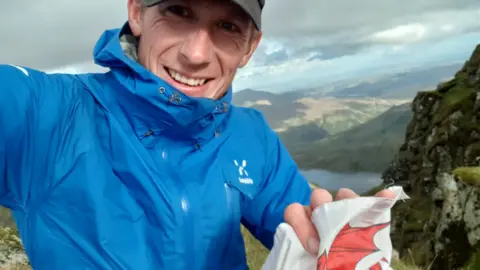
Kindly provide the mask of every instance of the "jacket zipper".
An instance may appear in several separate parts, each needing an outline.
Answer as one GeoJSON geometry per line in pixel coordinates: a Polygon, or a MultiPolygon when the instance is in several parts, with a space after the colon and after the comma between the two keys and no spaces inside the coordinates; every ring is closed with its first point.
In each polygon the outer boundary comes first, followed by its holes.
{"type": "Polygon", "coordinates": [[[195,266],[195,262],[194,241],[194,226],[193,221],[189,214],[190,203],[188,199],[188,194],[187,189],[183,186],[183,192],[181,200],[181,204],[185,225],[185,243],[187,251],[185,255],[185,262],[191,262],[191,266],[195,266]]]}
{"type": "MultiPolygon", "coordinates": [[[[228,213],[227,220],[228,218],[230,228],[229,229],[230,233],[232,230],[232,224],[233,220],[232,211],[232,193],[230,185],[226,183],[224,183],[224,186],[226,198],[227,208],[228,213]]],[[[228,256],[229,249],[230,245],[230,241],[226,241],[226,245],[224,249],[223,256],[222,254],[221,261],[222,263],[225,262],[225,257],[228,256]]]]}
{"type": "Polygon", "coordinates": [[[193,221],[191,215],[189,215],[190,207],[189,195],[185,184],[179,176],[175,169],[168,165],[168,170],[174,184],[178,192],[180,198],[179,202],[181,210],[181,214],[183,219],[183,223],[184,233],[183,241],[185,253],[183,262],[187,264],[185,268],[188,268],[195,265],[194,238],[194,226],[193,221]]]}

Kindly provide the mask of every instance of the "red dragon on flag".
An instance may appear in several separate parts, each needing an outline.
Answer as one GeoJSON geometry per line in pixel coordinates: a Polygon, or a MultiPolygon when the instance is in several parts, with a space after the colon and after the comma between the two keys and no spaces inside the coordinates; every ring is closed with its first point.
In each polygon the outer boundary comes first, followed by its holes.
{"type": "MultiPolygon", "coordinates": [[[[328,255],[324,252],[318,259],[317,264],[317,270],[351,270],[356,269],[357,264],[364,258],[369,255],[380,251],[374,242],[374,238],[375,234],[390,225],[388,223],[381,223],[366,227],[351,227],[349,224],[345,225],[335,238],[329,250],[328,255]]],[[[377,263],[369,268],[369,270],[382,270],[382,267],[378,261],[377,263]]],[[[388,262],[386,258],[382,258],[381,261],[388,262]]]]}

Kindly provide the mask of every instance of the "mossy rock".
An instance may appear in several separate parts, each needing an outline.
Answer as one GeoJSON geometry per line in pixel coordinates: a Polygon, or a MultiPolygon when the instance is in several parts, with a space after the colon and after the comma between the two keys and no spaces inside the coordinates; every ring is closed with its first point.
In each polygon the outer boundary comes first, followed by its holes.
{"type": "Polygon", "coordinates": [[[427,265],[429,264],[432,257],[434,257],[431,251],[430,244],[428,241],[419,241],[414,243],[413,242],[410,254],[410,263],[414,265],[427,265]]]}
{"type": "Polygon", "coordinates": [[[2,227],[4,228],[0,228],[0,244],[2,244],[8,247],[11,251],[22,252],[23,252],[23,246],[20,238],[19,238],[17,229],[13,229],[8,227],[2,227]]]}
{"type": "Polygon", "coordinates": [[[458,222],[453,222],[448,225],[447,229],[444,230],[440,238],[442,243],[444,243],[444,248],[436,255],[438,255],[431,269],[437,270],[448,269],[456,270],[454,269],[462,269],[468,262],[471,258],[471,254],[475,252],[475,248],[472,249],[468,240],[465,223],[459,220],[458,222]]]}
{"type": "Polygon", "coordinates": [[[448,91],[442,93],[438,90],[434,92],[442,97],[439,109],[435,114],[432,123],[435,124],[439,124],[448,119],[448,117],[452,112],[462,108],[463,107],[469,107],[465,109],[468,111],[472,109],[470,105],[472,105],[471,102],[464,103],[466,101],[475,99],[475,90],[470,87],[467,83],[468,77],[463,74],[460,74],[449,83],[448,91]]]}
{"type": "Polygon", "coordinates": [[[460,79],[456,79],[458,83],[456,87],[453,87],[450,91],[445,94],[443,99],[442,101],[444,106],[452,107],[460,104],[467,99],[468,99],[474,94],[474,90],[468,87],[466,87],[460,79]]]}
{"type": "Polygon", "coordinates": [[[407,223],[403,226],[403,230],[406,232],[422,232],[425,226],[425,223],[421,221],[416,221],[418,222],[413,222],[407,223]]]}
{"type": "Polygon", "coordinates": [[[480,169],[479,165],[474,167],[460,167],[456,168],[453,172],[456,177],[460,180],[467,184],[478,187],[480,187],[480,169]]]}
{"type": "MultiPolygon", "coordinates": [[[[17,265],[24,265],[28,266],[28,259],[24,251],[23,246],[21,240],[18,235],[18,230],[7,227],[0,227],[0,265],[4,266],[17,265]]],[[[15,269],[13,268],[7,267],[6,269],[15,269]]]]}
{"type": "Polygon", "coordinates": [[[392,264],[391,265],[393,269],[398,270],[422,270],[422,268],[416,266],[410,262],[406,262],[399,260],[392,260],[392,264]]]}
{"type": "Polygon", "coordinates": [[[480,157],[480,142],[476,142],[469,145],[466,150],[466,159],[471,162],[475,160],[479,155],[480,157]]]}
{"type": "Polygon", "coordinates": [[[449,80],[440,84],[439,85],[437,88],[437,93],[445,93],[447,92],[455,86],[456,86],[456,80],[452,79],[450,80],[449,80]]]}
{"type": "Polygon", "coordinates": [[[409,194],[411,199],[394,206],[392,210],[392,224],[395,228],[391,235],[392,243],[399,251],[404,258],[408,257],[413,260],[409,262],[419,265],[432,259],[431,248],[429,248],[432,239],[428,226],[433,213],[434,205],[428,196],[421,194],[416,194],[419,190],[415,190],[414,194],[409,194]],[[419,256],[418,258],[411,258],[412,255],[408,254],[408,253],[415,249],[415,254],[419,256]],[[423,249],[424,249],[420,255],[416,249],[423,249]],[[422,248],[419,248],[420,243],[425,244],[422,248]]]}
{"type": "Polygon", "coordinates": [[[475,252],[477,253],[472,254],[469,261],[467,263],[462,269],[463,270],[475,270],[480,269],[480,251],[475,252]]]}

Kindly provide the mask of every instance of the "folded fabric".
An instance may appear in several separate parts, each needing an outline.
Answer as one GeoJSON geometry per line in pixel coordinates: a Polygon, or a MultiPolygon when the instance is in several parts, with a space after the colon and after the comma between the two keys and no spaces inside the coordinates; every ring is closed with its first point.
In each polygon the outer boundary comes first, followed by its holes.
{"type": "Polygon", "coordinates": [[[274,245],[261,270],[391,270],[392,244],[390,238],[390,227],[391,209],[397,200],[409,199],[409,196],[404,193],[402,188],[398,186],[388,188],[396,194],[395,199],[379,197],[362,197],[337,201],[319,206],[312,212],[312,220],[318,232],[320,240],[319,254],[315,257],[311,255],[304,249],[291,226],[285,223],[279,225],[275,234],[274,245]]]}

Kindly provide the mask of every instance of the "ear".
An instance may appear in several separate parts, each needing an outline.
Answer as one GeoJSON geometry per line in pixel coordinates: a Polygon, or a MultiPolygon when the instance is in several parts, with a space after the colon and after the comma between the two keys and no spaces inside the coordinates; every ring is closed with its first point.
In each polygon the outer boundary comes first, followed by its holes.
{"type": "Polygon", "coordinates": [[[128,20],[130,28],[134,36],[138,37],[141,35],[142,29],[142,24],[143,6],[141,1],[139,0],[128,0],[127,9],[128,7],[128,20]]]}
{"type": "Polygon", "coordinates": [[[255,34],[254,32],[252,39],[250,40],[249,49],[246,55],[243,56],[240,62],[240,63],[239,67],[242,68],[248,63],[253,54],[256,50],[261,40],[263,33],[259,31],[254,30],[252,30],[257,32],[255,34]]]}

